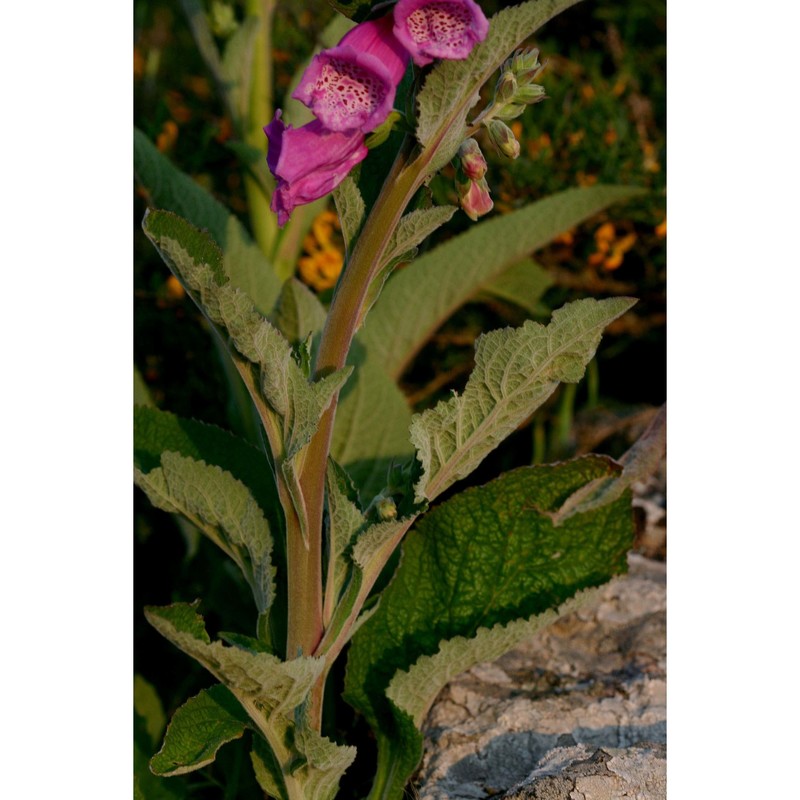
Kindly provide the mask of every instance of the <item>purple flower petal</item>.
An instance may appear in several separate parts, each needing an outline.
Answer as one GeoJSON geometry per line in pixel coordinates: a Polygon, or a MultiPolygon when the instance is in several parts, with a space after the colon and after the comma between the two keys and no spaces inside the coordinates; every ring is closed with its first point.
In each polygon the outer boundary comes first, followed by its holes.
{"type": "Polygon", "coordinates": [[[309,203],[332,191],[343,180],[353,167],[365,158],[368,151],[364,143],[364,137],[361,133],[346,134],[327,130],[318,119],[296,129],[285,125],[278,109],[273,120],[264,130],[269,140],[267,159],[269,168],[278,182],[272,197],[271,208],[278,216],[279,225],[284,226],[296,206],[309,203]]]}
{"type": "Polygon", "coordinates": [[[394,34],[411,54],[415,64],[422,66],[429,64],[435,59],[464,59],[469,55],[476,43],[484,40],[488,32],[489,23],[479,6],[472,0],[399,0],[394,9],[394,34]]]}
{"type": "Polygon", "coordinates": [[[385,120],[393,106],[397,86],[405,71],[410,56],[392,34],[392,18],[387,16],[378,20],[362,23],[348,33],[336,47],[326,50],[314,57],[292,96],[307,105],[328,129],[334,131],[345,132],[360,131],[365,133],[375,129],[385,120]]]}

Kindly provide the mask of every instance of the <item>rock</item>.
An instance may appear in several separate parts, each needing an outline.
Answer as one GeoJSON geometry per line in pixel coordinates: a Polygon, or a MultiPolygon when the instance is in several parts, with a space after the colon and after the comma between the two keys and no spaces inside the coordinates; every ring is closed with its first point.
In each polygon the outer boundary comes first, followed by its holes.
{"type": "Polygon", "coordinates": [[[665,636],[666,592],[665,564],[631,554],[629,575],[614,579],[591,604],[562,620],[494,663],[478,665],[444,688],[426,721],[426,754],[417,780],[420,800],[455,800],[501,796],[513,800],[531,799],[598,800],[613,798],[665,799],[666,731],[666,651],[665,636]]]}

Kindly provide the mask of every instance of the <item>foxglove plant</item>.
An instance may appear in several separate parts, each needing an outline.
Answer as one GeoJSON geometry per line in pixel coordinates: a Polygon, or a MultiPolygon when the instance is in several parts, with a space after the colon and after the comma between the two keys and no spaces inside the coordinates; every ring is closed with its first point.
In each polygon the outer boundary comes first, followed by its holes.
{"type": "Polygon", "coordinates": [[[254,413],[260,426],[251,441],[147,406],[136,407],[135,480],[157,507],[184,517],[235,563],[252,593],[256,612],[240,631],[211,638],[196,602],[146,608],[146,617],[161,634],[204,666],[218,682],[179,707],[149,768],[156,776],[177,776],[210,764],[221,746],[248,733],[255,776],[266,795],[283,800],[333,800],[357,747],[322,735],[337,729],[324,695],[332,691],[331,670],[341,657],[347,660],[343,699],[368,721],[378,744],[370,800],[400,798],[422,755],[421,725],[434,697],[450,678],[477,662],[496,657],[586,598],[587,592],[623,569],[632,538],[629,485],[648,470],[664,444],[660,421],[620,464],[599,455],[514,471],[442,501],[442,494],[465,478],[564,383],[579,382],[606,326],[634,305],[629,297],[578,300],[554,312],[548,325],[533,322],[484,334],[476,341],[475,367],[462,393],[412,416],[396,381],[442,320],[443,309],[454,309],[500,282],[530,252],[609,204],[638,193],[628,186],[574,189],[483,223],[414,260],[419,245],[457,212],[454,206],[431,206],[423,187],[454,159],[460,203],[473,220],[491,210],[485,160],[473,135],[508,108],[537,102],[528,50],[506,62],[493,102],[469,121],[481,90],[515,47],[573,0],[532,0],[498,13],[489,23],[473,0],[401,0],[382,16],[386,4],[355,0],[331,3],[351,15],[372,16],[311,60],[294,95],[315,113],[314,121],[294,129],[278,110],[267,127],[269,169],[276,181],[270,204],[284,230],[264,255],[238,222],[137,134],[137,174],[152,203],[143,230],[216,331],[248,400],[243,417],[254,413]],[[279,279],[270,260],[296,240],[305,207],[333,189],[346,247],[346,263],[328,309],[294,278],[279,279]],[[395,157],[389,171],[367,170],[365,136],[388,119],[402,75],[415,68],[413,110],[402,144],[390,137],[379,144],[395,157]]]}

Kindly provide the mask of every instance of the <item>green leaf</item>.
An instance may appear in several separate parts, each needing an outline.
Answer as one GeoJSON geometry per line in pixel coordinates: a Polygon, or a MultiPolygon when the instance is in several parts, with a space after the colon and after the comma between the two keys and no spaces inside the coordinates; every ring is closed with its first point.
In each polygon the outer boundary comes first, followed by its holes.
{"type": "Polygon", "coordinates": [[[135,469],[135,480],[155,506],[171,513],[181,513],[233,559],[250,584],[259,613],[264,613],[269,609],[275,596],[275,571],[271,559],[273,543],[269,525],[261,509],[246,486],[221,468],[168,451],[161,454],[161,467],[145,473],[135,469]]]}
{"type": "Polygon", "coordinates": [[[418,110],[417,138],[424,151],[435,150],[427,156],[432,158],[428,168],[429,173],[436,172],[450,161],[467,135],[467,114],[479,99],[479,91],[507,57],[541,26],[559,13],[577,2],[577,0],[532,0],[523,4],[502,10],[491,18],[489,31],[485,40],[474,48],[466,60],[441,60],[430,72],[418,97],[418,110]]]}
{"type": "Polygon", "coordinates": [[[383,266],[401,261],[411,260],[416,253],[416,248],[432,233],[451,219],[457,208],[453,206],[437,206],[429,208],[413,210],[402,217],[392,235],[383,257],[383,266]]]}
{"type": "Polygon", "coordinates": [[[398,708],[412,718],[416,727],[421,727],[438,693],[454,678],[479,663],[495,660],[561,617],[578,609],[597,594],[597,590],[583,590],[556,608],[505,624],[497,624],[490,628],[480,627],[473,637],[458,636],[443,642],[435,654],[428,656],[421,656],[408,671],[397,671],[385,694],[398,708]]]}
{"type": "Polygon", "coordinates": [[[395,267],[402,262],[411,260],[417,255],[417,246],[431,233],[451,218],[456,209],[454,205],[412,210],[401,219],[391,238],[380,267],[368,287],[365,300],[357,324],[357,329],[361,327],[367,315],[377,300],[387,280],[395,267]]]}
{"type": "Polygon", "coordinates": [[[533,413],[552,393],[560,382],[577,383],[595,352],[605,326],[628,310],[636,301],[629,298],[613,298],[605,300],[584,299],[568,304],[554,312],[548,327],[529,320],[518,329],[506,328],[480,336],[476,343],[475,367],[463,392],[412,418],[410,433],[424,474],[415,487],[417,501],[432,500],[448,487],[474,470],[484,457],[533,413]]]}
{"type": "MultiPolygon", "coordinates": [[[[332,800],[340,777],[355,757],[355,748],[338,746],[308,729],[302,708],[313,686],[324,672],[325,662],[322,658],[300,657],[284,663],[269,653],[234,646],[229,648],[219,641],[211,642],[202,619],[196,612],[197,604],[179,603],[164,607],[149,607],[145,609],[146,618],[158,631],[179,648],[197,660],[229,689],[267,744],[255,739],[253,760],[259,782],[276,797],[309,800],[332,800]]],[[[226,731],[231,732],[234,722],[226,720],[226,731]]]]}
{"type": "Polygon", "coordinates": [[[345,556],[357,532],[366,521],[358,505],[356,490],[347,474],[333,459],[329,459],[326,479],[328,551],[325,598],[327,606],[333,607],[338,600],[350,570],[350,561],[345,556]]]}
{"type": "Polygon", "coordinates": [[[541,302],[541,298],[547,290],[554,284],[554,280],[544,268],[531,259],[526,258],[500,274],[483,287],[483,293],[501,300],[512,303],[524,309],[532,316],[539,316],[547,312],[541,302]]]}
{"type": "Polygon", "coordinates": [[[299,724],[296,728],[294,743],[301,766],[294,766],[289,777],[281,773],[281,766],[263,741],[255,739],[251,757],[258,782],[267,795],[282,800],[297,798],[304,800],[333,800],[338,789],[339,780],[355,758],[357,748],[338,745],[299,724]],[[287,782],[292,787],[287,789],[287,782]]]}
{"type": "Polygon", "coordinates": [[[137,469],[146,473],[160,465],[162,451],[173,451],[194,460],[216,465],[230,473],[247,487],[266,516],[272,529],[280,531],[283,526],[277,492],[269,463],[262,452],[245,441],[222,429],[212,425],[182,418],[174,414],[154,408],[136,406],[134,410],[134,464],[137,469]]]}
{"type": "Polygon", "coordinates": [[[338,405],[331,453],[336,462],[343,466],[358,487],[362,504],[365,505],[386,486],[387,473],[392,464],[406,461],[414,452],[409,440],[408,430],[411,420],[411,413],[404,397],[395,383],[372,359],[359,363],[357,354],[353,359],[357,364],[353,378],[343,389],[338,405]]]}
{"type": "Polygon", "coordinates": [[[302,788],[302,800],[333,800],[337,793],[339,782],[343,774],[356,758],[356,747],[338,745],[317,733],[309,727],[305,720],[301,718],[295,729],[295,745],[307,762],[294,772],[292,777],[302,788]]]}
{"type": "Polygon", "coordinates": [[[275,325],[292,345],[306,340],[309,336],[321,331],[324,325],[326,316],[325,310],[315,295],[301,282],[293,277],[284,283],[278,302],[271,318],[275,325]]]}
{"type": "Polygon", "coordinates": [[[227,42],[222,56],[221,71],[222,86],[228,107],[232,114],[235,126],[241,129],[248,117],[252,68],[255,41],[259,30],[260,20],[257,16],[247,16],[227,42]]]}
{"type": "Polygon", "coordinates": [[[154,211],[146,215],[143,228],[171,269],[180,277],[194,300],[213,324],[227,331],[234,348],[231,354],[259,410],[276,463],[292,501],[303,537],[307,539],[307,511],[297,475],[303,451],[317,429],[321,417],[350,374],[351,367],[336,371],[314,382],[309,380],[307,372],[295,358],[296,353],[286,339],[256,309],[248,296],[230,283],[222,271],[218,252],[209,236],[170,212],[154,211]]]}
{"type": "Polygon", "coordinates": [[[397,380],[430,337],[458,308],[482,291],[490,291],[495,282],[508,272],[514,273],[520,261],[559,235],[613,203],[630,198],[642,193],[637,187],[595,186],[567,190],[513,212],[484,221],[425,254],[394,275],[388,282],[358,338],[365,346],[369,355],[397,380]]]}
{"type": "Polygon", "coordinates": [[[138,368],[134,365],[134,404],[144,406],[154,406],[154,402],[151,396],[146,383],[138,368]]]}
{"type": "Polygon", "coordinates": [[[271,311],[279,295],[281,282],[259,248],[236,217],[187,175],[178,170],[167,158],[160,153],[141,131],[134,129],[134,164],[136,179],[147,195],[149,204],[171,211],[191,221],[193,225],[207,230],[212,240],[218,244],[223,254],[225,274],[229,276],[233,284],[251,297],[257,309],[266,315],[271,311]]]}
{"type": "Polygon", "coordinates": [[[196,613],[197,604],[177,603],[166,607],[147,607],[144,612],[148,620],[165,638],[198,661],[233,693],[248,713],[257,723],[271,720],[276,715],[292,717],[295,708],[303,703],[325,666],[321,659],[303,657],[283,662],[270,653],[251,651],[210,640],[202,617],[196,613]]]}
{"type": "Polygon", "coordinates": [[[349,175],[333,192],[334,199],[338,215],[347,255],[351,254],[357,236],[363,223],[366,211],[364,202],[354,179],[349,175]]]}
{"type": "Polygon", "coordinates": [[[134,674],[134,713],[142,722],[142,730],[146,736],[148,745],[153,745],[157,742],[163,731],[166,724],[166,717],[159,697],[154,687],[139,674],[134,674]]]}
{"type": "Polygon", "coordinates": [[[175,712],[167,730],[161,750],[151,759],[150,766],[155,775],[172,776],[191,772],[213,762],[220,747],[228,742],[240,738],[250,725],[250,719],[236,699],[225,686],[218,684],[203,691],[185,703],[175,712]]]}
{"type": "Polygon", "coordinates": [[[588,456],[568,462],[516,469],[481,487],[468,489],[427,513],[404,539],[402,561],[390,585],[382,592],[379,607],[352,638],[345,685],[345,698],[364,715],[379,737],[379,772],[372,798],[401,798],[403,785],[420,760],[422,739],[411,716],[420,717],[429,701],[427,685],[419,684],[422,696],[416,699],[405,692],[413,678],[401,675],[419,662],[415,677],[429,673],[436,682],[485,653],[496,654],[502,642],[510,642],[529,625],[536,626],[535,616],[555,609],[581,590],[600,585],[626,568],[626,553],[633,539],[629,492],[609,505],[572,517],[557,528],[550,517],[578,488],[619,468],[608,458],[588,456]],[[410,716],[387,699],[386,693],[397,674],[392,693],[411,712],[410,716]],[[457,637],[477,641],[449,643],[457,637]]]}
{"type": "Polygon", "coordinates": [[[552,518],[557,525],[577,513],[585,513],[613,501],[636,481],[644,480],[656,470],[666,452],[666,403],[658,411],[645,431],[627,452],[617,461],[623,470],[617,476],[601,478],[580,488],[570,497],[552,518]]]}

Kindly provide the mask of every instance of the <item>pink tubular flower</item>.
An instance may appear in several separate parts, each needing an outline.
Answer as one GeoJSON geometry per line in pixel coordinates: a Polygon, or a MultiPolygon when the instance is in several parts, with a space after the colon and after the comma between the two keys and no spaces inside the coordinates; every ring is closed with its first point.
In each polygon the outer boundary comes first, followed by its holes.
{"type": "Polygon", "coordinates": [[[392,18],[388,15],[377,20],[362,23],[346,34],[337,46],[324,51],[314,57],[292,96],[308,106],[328,130],[343,132],[370,132],[381,124],[392,110],[397,86],[402,78],[409,60],[409,54],[392,33],[392,18]]]}
{"type": "Polygon", "coordinates": [[[488,32],[489,24],[480,7],[472,0],[399,0],[394,9],[394,35],[411,54],[415,64],[422,66],[429,64],[436,58],[457,60],[467,58],[475,44],[484,40],[488,32]]]}
{"type": "Polygon", "coordinates": [[[271,208],[278,216],[278,224],[283,226],[296,206],[312,202],[333,190],[346,176],[352,168],[366,157],[368,151],[361,133],[346,134],[327,130],[318,119],[296,129],[285,125],[278,109],[273,120],[264,130],[269,140],[269,148],[267,158],[269,169],[277,180],[277,186],[271,199],[271,208]]]}
{"type": "Polygon", "coordinates": [[[491,211],[493,207],[493,201],[491,200],[489,187],[485,178],[477,180],[467,179],[466,183],[455,182],[461,206],[467,215],[474,221],[491,211]]]}

